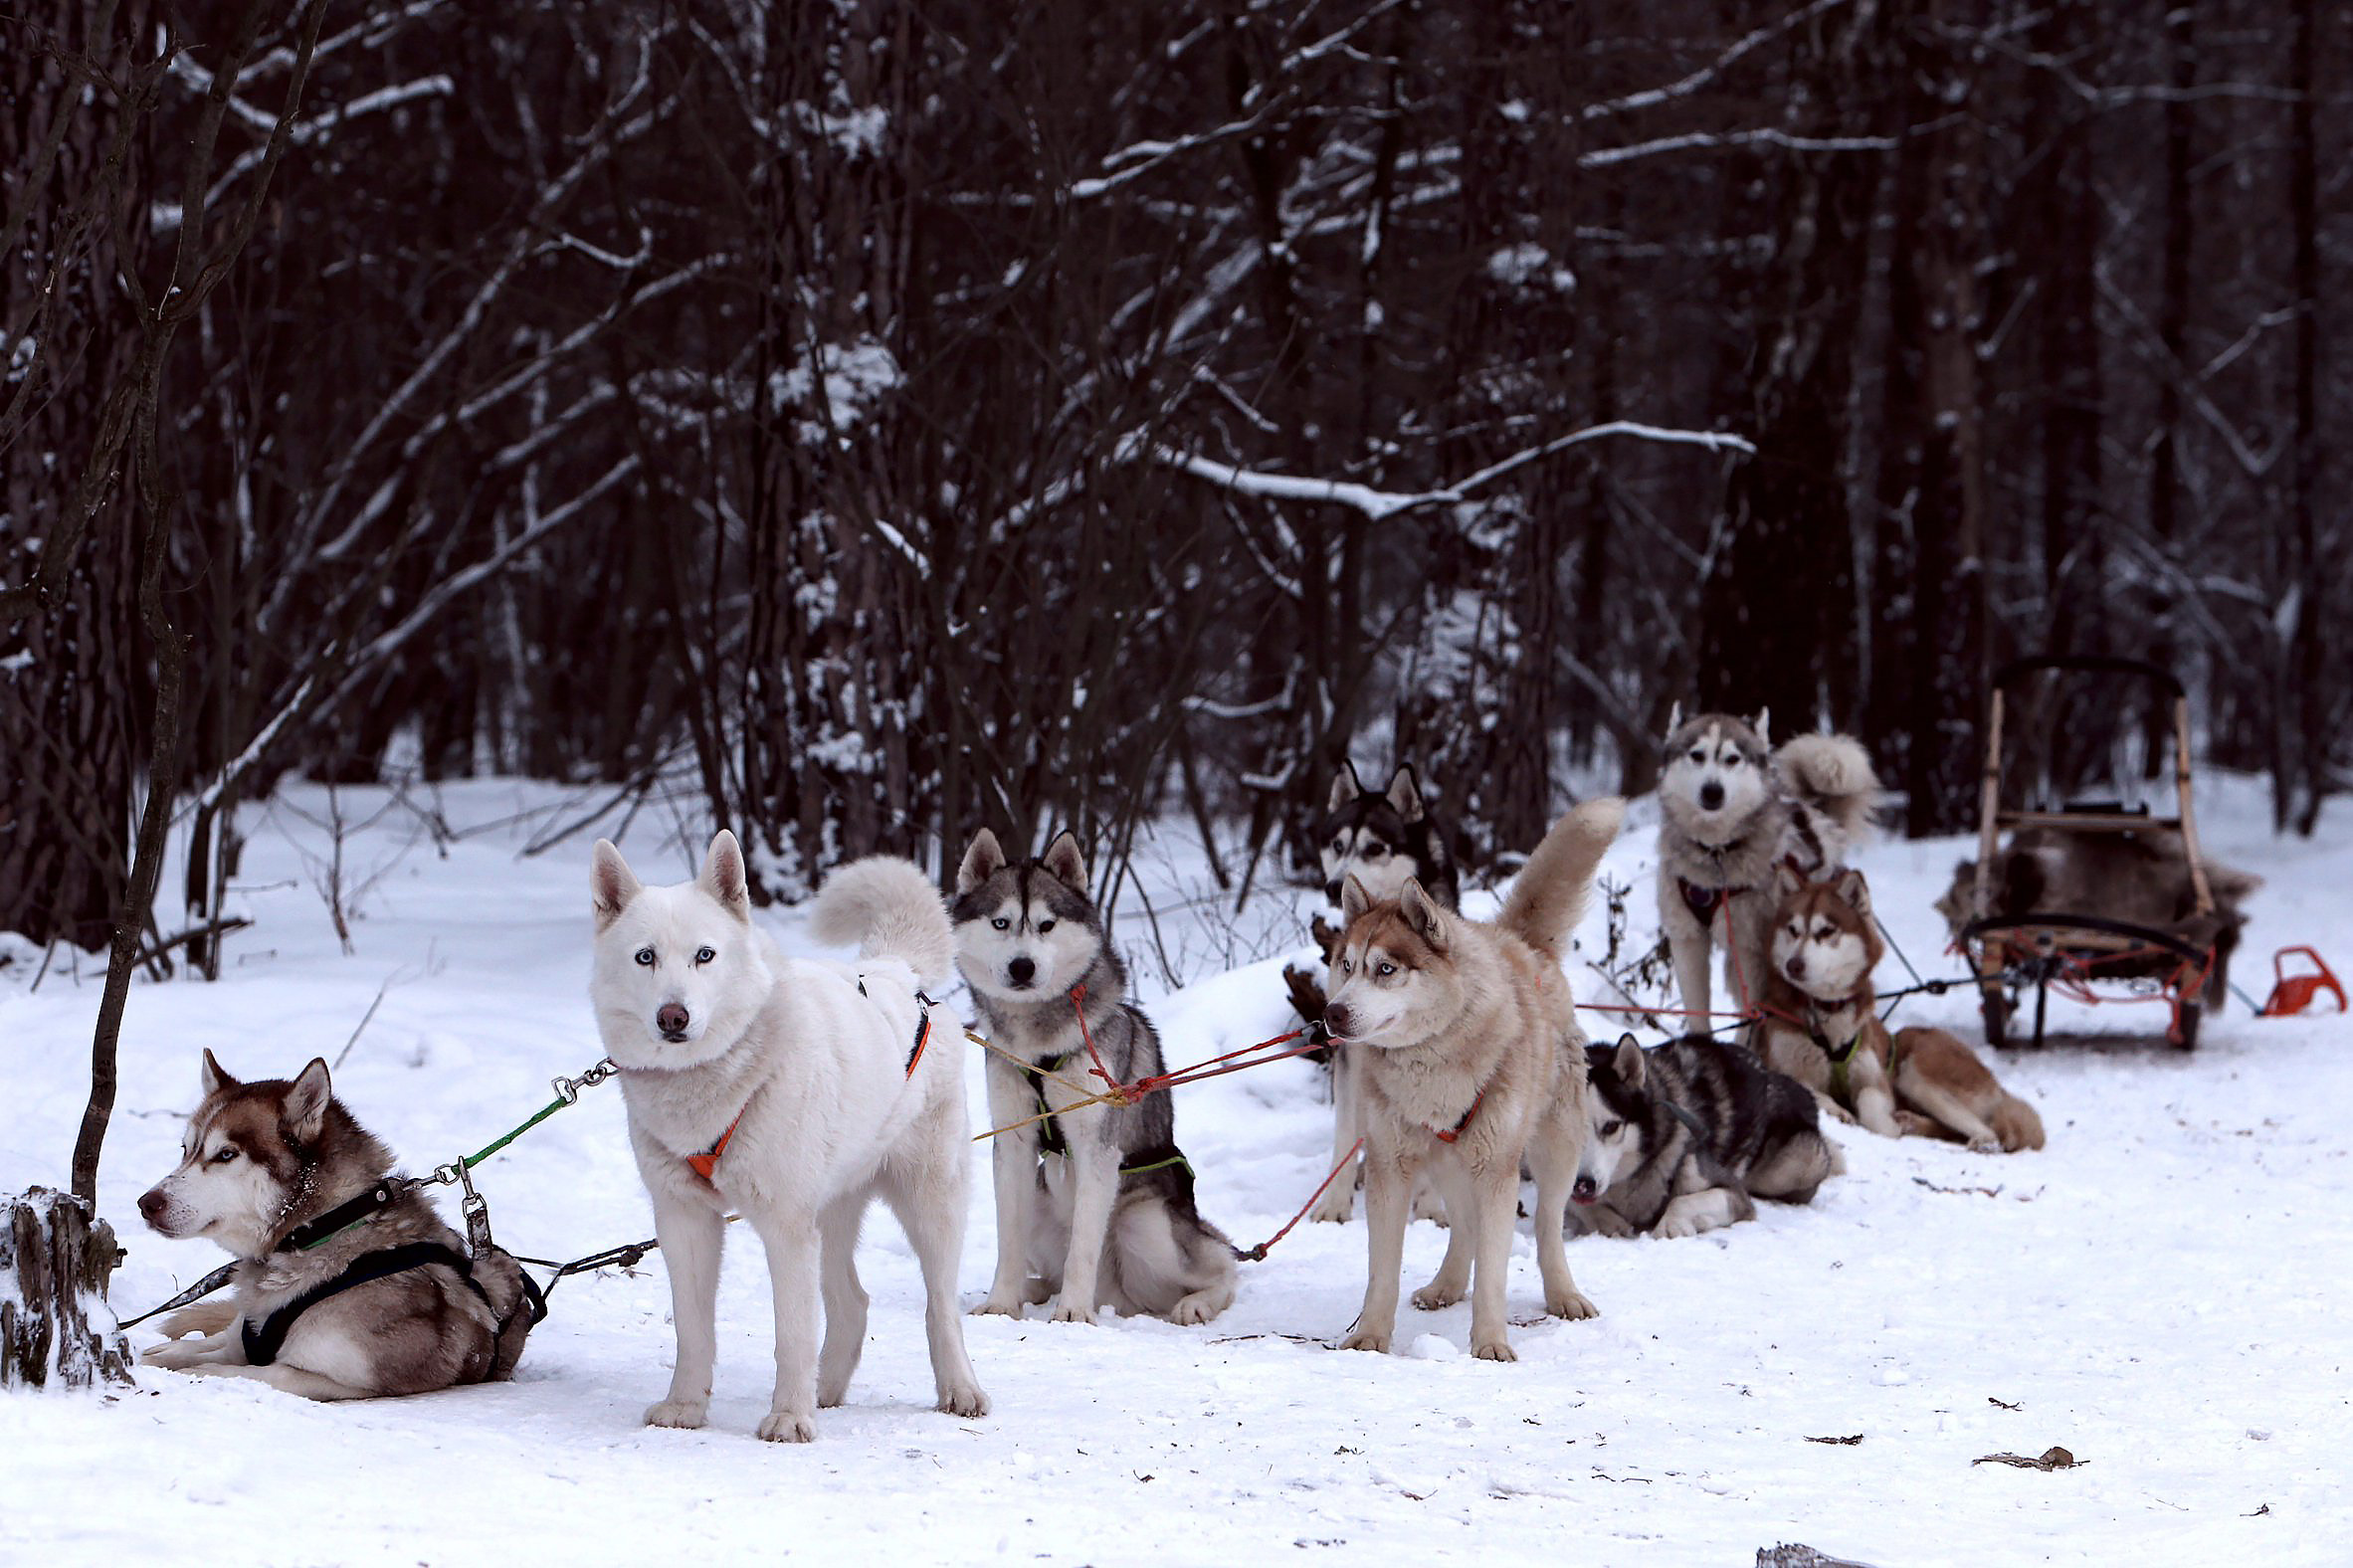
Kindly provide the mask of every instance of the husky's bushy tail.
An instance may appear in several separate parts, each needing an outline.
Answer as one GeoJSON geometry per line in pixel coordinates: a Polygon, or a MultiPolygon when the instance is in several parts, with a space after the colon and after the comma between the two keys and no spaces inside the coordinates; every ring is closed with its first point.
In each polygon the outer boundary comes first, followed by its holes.
{"type": "Polygon", "coordinates": [[[861,957],[890,956],[905,961],[925,986],[945,985],[953,960],[953,932],[942,898],[925,874],[907,861],[878,855],[839,868],[826,882],[813,905],[812,930],[820,941],[837,945],[858,944],[861,957]]]}
{"type": "Polygon", "coordinates": [[[1584,803],[1568,812],[1549,830],[1515,880],[1495,923],[1557,959],[1585,906],[1590,886],[1602,857],[1618,835],[1626,803],[1617,797],[1601,797],[1584,803]]]}
{"type": "Polygon", "coordinates": [[[1869,829],[1881,787],[1866,751],[1857,739],[1841,734],[1805,734],[1786,741],[1775,754],[1775,761],[1787,787],[1802,801],[1837,824],[1850,845],[1860,842],[1869,829]]]}

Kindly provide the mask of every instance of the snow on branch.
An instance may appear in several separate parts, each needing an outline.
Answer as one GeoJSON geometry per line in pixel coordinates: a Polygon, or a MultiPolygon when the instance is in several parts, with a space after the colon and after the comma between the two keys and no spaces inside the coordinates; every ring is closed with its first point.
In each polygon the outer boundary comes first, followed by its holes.
{"type": "Polygon", "coordinates": [[[1577,159],[1580,166],[1590,168],[1604,167],[1673,152],[1758,145],[1770,145],[1801,152],[1891,151],[1899,145],[1897,138],[1886,136],[1852,136],[1808,137],[1770,127],[1725,133],[1695,132],[1669,136],[1621,147],[1602,148],[1586,152],[1577,159]]]}
{"type": "Polygon", "coordinates": [[[1710,451],[1754,455],[1755,448],[1747,439],[1727,433],[1680,430],[1628,421],[1614,421],[1577,431],[1516,454],[1439,490],[1409,492],[1389,491],[1353,482],[1271,474],[1159,447],[1153,449],[1154,459],[1226,490],[1273,498],[1326,502],[1352,507],[1375,521],[1425,506],[1459,502],[1500,478],[1557,453],[1595,440],[1621,436],[1668,444],[1697,446],[1710,451]]]}
{"type": "Polygon", "coordinates": [[[1641,91],[1583,107],[1578,118],[1592,120],[1654,107],[1689,96],[1714,83],[1725,71],[1765,44],[1806,25],[1825,12],[1847,4],[1851,0],[1818,0],[1749,34],[1734,43],[1709,64],[1663,88],[1641,91]]]}

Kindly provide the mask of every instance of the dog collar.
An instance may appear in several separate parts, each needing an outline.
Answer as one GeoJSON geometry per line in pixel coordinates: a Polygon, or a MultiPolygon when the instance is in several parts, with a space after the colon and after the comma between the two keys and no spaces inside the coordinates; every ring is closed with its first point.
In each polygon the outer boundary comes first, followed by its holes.
{"type": "Polygon", "coordinates": [[[1483,1101],[1484,1091],[1482,1087],[1467,1110],[1451,1129],[1428,1128],[1440,1141],[1450,1144],[1455,1143],[1473,1119],[1483,1101]]]}
{"type": "Polygon", "coordinates": [[[290,1230],[272,1251],[279,1252],[297,1252],[310,1250],[339,1234],[369,1220],[415,1184],[411,1179],[386,1176],[359,1195],[290,1230]]]}
{"type": "Polygon", "coordinates": [[[1744,886],[1700,886],[1677,877],[1678,889],[1683,900],[1703,925],[1712,923],[1715,913],[1731,895],[1751,890],[1744,886]]]}

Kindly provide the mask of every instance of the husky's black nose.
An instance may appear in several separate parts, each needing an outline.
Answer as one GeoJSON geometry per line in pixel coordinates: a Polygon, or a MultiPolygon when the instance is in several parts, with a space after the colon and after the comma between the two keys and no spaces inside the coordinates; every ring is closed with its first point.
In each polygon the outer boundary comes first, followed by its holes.
{"type": "Polygon", "coordinates": [[[140,1196],[137,1206],[142,1217],[152,1226],[159,1222],[167,1206],[167,1200],[159,1188],[151,1189],[140,1196]]]}
{"type": "Polygon", "coordinates": [[[1806,963],[1802,954],[1794,954],[1785,961],[1784,968],[1789,977],[1794,980],[1802,980],[1806,972],[1806,963]]]}
{"type": "Polygon", "coordinates": [[[1349,1010],[1345,1004],[1329,1004],[1324,1011],[1324,1023],[1327,1034],[1335,1039],[1346,1040],[1351,1020],[1349,1010]]]}
{"type": "Polygon", "coordinates": [[[1341,902],[1343,894],[1342,883],[1336,880],[1327,882],[1325,885],[1325,891],[1327,899],[1332,905],[1337,905],[1341,902]]]}
{"type": "Polygon", "coordinates": [[[681,1003],[666,1003],[659,1008],[656,1017],[657,1028],[666,1039],[675,1043],[683,1040],[690,1020],[688,1010],[681,1003]]]}
{"type": "Polygon", "coordinates": [[[1698,800],[1703,810],[1714,811],[1722,806],[1724,798],[1724,791],[1721,783],[1710,781],[1701,786],[1698,792],[1698,800]]]}
{"type": "Polygon", "coordinates": [[[1571,1198],[1580,1205],[1589,1205],[1597,1201],[1599,1194],[1598,1186],[1590,1175],[1580,1174],[1573,1184],[1571,1198]]]}
{"type": "Polygon", "coordinates": [[[1008,978],[1014,988],[1026,988],[1032,984],[1036,973],[1036,966],[1033,960],[1025,956],[1017,956],[1009,961],[1007,967],[1008,978]]]}

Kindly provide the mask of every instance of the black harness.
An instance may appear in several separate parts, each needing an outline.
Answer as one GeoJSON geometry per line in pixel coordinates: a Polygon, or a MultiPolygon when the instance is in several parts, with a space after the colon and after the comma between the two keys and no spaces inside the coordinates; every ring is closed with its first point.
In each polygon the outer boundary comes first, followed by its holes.
{"type": "Polygon", "coordinates": [[[1032,1086],[1038,1114],[1042,1119],[1038,1121],[1040,1149],[1045,1154],[1068,1155],[1068,1144],[1058,1125],[1054,1108],[1048,1100],[1045,1087],[1048,1074],[1058,1073],[1076,1053],[1066,1052],[1060,1056],[1029,1068],[1026,1074],[1032,1086]]]}
{"type": "MultiPolygon", "coordinates": [[[[297,1320],[311,1308],[341,1292],[409,1271],[437,1265],[449,1268],[490,1308],[495,1324],[493,1342],[503,1337],[517,1313],[528,1312],[530,1327],[536,1327],[548,1314],[544,1294],[528,1274],[517,1267],[523,1294],[514,1311],[500,1318],[484,1285],[474,1276],[474,1261],[441,1242],[412,1242],[364,1253],[353,1259],[340,1274],[313,1286],[279,1307],[258,1326],[249,1320],[242,1325],[242,1340],[248,1363],[259,1366],[273,1365],[297,1320]]],[[[417,1183],[401,1177],[385,1177],[365,1192],[291,1230],[274,1251],[292,1253],[305,1252],[366,1221],[417,1183]]]]}
{"type": "MultiPolygon", "coordinates": [[[[1047,1075],[1058,1073],[1077,1053],[1070,1052],[1026,1069],[1037,1107],[1040,1153],[1067,1157],[1069,1144],[1057,1121],[1057,1115],[1046,1094],[1047,1075]]],[[[1172,1142],[1162,1142],[1135,1153],[1118,1168],[1121,1176],[1138,1175],[1169,1168],[1176,1169],[1189,1199],[1195,1174],[1180,1148],[1172,1142]]]]}

